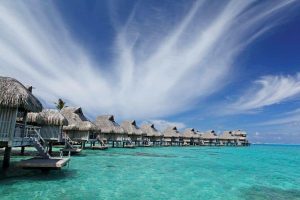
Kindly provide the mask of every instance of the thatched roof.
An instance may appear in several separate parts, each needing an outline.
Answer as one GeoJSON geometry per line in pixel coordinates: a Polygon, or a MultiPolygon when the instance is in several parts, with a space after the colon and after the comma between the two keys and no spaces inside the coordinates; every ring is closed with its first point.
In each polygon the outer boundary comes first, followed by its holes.
{"type": "Polygon", "coordinates": [[[121,124],[121,126],[127,134],[140,135],[144,134],[143,133],[143,131],[136,125],[136,121],[134,120],[126,120],[128,121],[123,121],[121,124]]]}
{"type": "Polygon", "coordinates": [[[247,136],[247,133],[244,131],[238,130],[234,130],[236,131],[230,131],[232,136],[236,137],[236,139],[242,140],[246,140],[247,136]]]}
{"type": "Polygon", "coordinates": [[[100,129],[98,128],[84,116],[84,115],[81,108],[80,107],[74,108],[76,107],[65,107],[60,111],[62,115],[66,118],[68,122],[68,126],[64,126],[63,129],[66,130],[70,130],[89,131],[100,131],[100,129]]]}
{"type": "Polygon", "coordinates": [[[173,126],[174,127],[169,127],[164,130],[163,133],[164,137],[179,137],[179,133],[177,129],[177,127],[173,126]]]}
{"type": "Polygon", "coordinates": [[[145,124],[141,126],[141,130],[145,133],[148,135],[146,136],[153,137],[161,137],[162,135],[154,126],[154,124],[145,124]]]}
{"type": "Polygon", "coordinates": [[[32,112],[27,114],[27,122],[30,123],[35,123],[41,125],[55,125],[59,126],[64,125],[68,125],[68,122],[66,118],[57,110],[51,109],[44,109],[46,110],[42,110],[42,112],[36,113],[32,113],[32,112]]]}
{"type": "Polygon", "coordinates": [[[123,134],[124,132],[123,128],[117,123],[115,122],[114,117],[113,115],[102,115],[97,117],[95,122],[93,123],[99,128],[100,128],[103,133],[112,133],[123,134]]]}
{"type": "Polygon", "coordinates": [[[42,105],[40,102],[25,86],[15,79],[7,77],[1,77],[0,75],[0,106],[16,108],[20,108],[31,112],[38,112],[42,111],[42,105]]]}
{"type": "Polygon", "coordinates": [[[201,135],[201,138],[206,139],[217,139],[218,137],[214,131],[208,131],[210,132],[206,132],[201,135]]]}
{"type": "Polygon", "coordinates": [[[202,135],[205,134],[197,130],[194,132],[196,133],[195,138],[202,138],[202,135]]]}
{"type": "Polygon", "coordinates": [[[189,128],[185,129],[182,135],[184,138],[198,138],[199,137],[196,132],[193,128],[189,128]]]}
{"type": "Polygon", "coordinates": [[[234,136],[232,136],[231,131],[224,131],[223,134],[219,135],[219,137],[218,138],[222,140],[233,140],[237,138],[234,136]]]}

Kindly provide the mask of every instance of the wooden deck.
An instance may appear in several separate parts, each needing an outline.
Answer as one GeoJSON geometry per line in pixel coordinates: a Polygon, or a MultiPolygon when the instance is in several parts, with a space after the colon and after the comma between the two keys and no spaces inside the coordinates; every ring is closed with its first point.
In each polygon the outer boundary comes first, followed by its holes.
{"type": "Polygon", "coordinates": [[[135,148],[135,146],[130,144],[128,145],[124,145],[123,148],[135,148]]]}
{"type": "MultiPolygon", "coordinates": [[[[104,150],[108,149],[108,146],[92,146],[94,147],[90,147],[90,149],[97,150],[104,150]]],[[[87,147],[85,148],[89,149],[89,147],[87,147]]]]}
{"type": "Polygon", "coordinates": [[[67,158],[53,157],[49,159],[45,159],[36,157],[37,158],[32,158],[27,160],[23,160],[18,163],[17,166],[22,168],[25,169],[33,169],[50,170],[58,170],[67,165],[70,160],[70,158],[67,158]]]}

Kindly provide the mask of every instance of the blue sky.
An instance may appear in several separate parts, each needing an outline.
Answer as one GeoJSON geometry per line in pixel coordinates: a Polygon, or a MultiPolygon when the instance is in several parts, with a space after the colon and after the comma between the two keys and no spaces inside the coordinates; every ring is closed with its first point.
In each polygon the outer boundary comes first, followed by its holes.
{"type": "Polygon", "coordinates": [[[117,121],[128,119],[135,119],[140,123],[153,122],[161,129],[169,125],[175,125],[182,129],[192,127],[202,131],[213,129],[218,132],[234,129],[247,130],[251,142],[288,143],[300,143],[300,25],[300,1],[201,1],[183,0],[173,1],[169,0],[159,1],[154,0],[138,1],[131,0],[121,1],[34,1],[0,1],[0,75],[15,77],[24,83],[35,87],[34,93],[38,96],[46,107],[53,107],[53,102],[62,97],[69,106],[80,106],[91,119],[100,114],[114,114],[117,121]]]}

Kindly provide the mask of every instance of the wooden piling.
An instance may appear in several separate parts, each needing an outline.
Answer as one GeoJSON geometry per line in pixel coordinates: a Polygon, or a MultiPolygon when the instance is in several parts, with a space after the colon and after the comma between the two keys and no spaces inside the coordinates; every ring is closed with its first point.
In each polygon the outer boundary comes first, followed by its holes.
{"type": "Polygon", "coordinates": [[[10,159],[11,151],[12,147],[5,147],[4,157],[3,162],[3,169],[7,169],[8,168],[10,163],[10,159]]]}
{"type": "Polygon", "coordinates": [[[52,146],[53,146],[51,141],[50,143],[49,141],[49,154],[52,155],[52,146]]]}
{"type": "Polygon", "coordinates": [[[25,146],[22,146],[21,149],[21,155],[24,155],[25,151],[25,146]]]}

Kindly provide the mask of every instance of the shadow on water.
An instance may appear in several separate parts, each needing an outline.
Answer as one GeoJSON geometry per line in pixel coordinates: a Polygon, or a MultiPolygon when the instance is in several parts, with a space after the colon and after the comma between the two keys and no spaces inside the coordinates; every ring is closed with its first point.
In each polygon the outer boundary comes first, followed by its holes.
{"type": "Polygon", "coordinates": [[[168,158],[172,158],[179,157],[174,155],[158,154],[151,153],[139,152],[126,153],[124,152],[110,152],[102,155],[107,156],[129,156],[146,157],[155,157],[168,158]]]}
{"type": "Polygon", "coordinates": [[[250,200],[256,199],[259,200],[282,200],[284,199],[289,200],[296,199],[300,199],[300,190],[292,189],[287,189],[287,190],[279,188],[271,187],[258,186],[254,186],[246,189],[241,190],[241,199],[250,200]]]}
{"type": "Polygon", "coordinates": [[[50,181],[64,179],[68,179],[76,177],[77,173],[77,170],[72,169],[68,169],[67,165],[64,169],[60,170],[50,170],[50,171],[46,173],[41,171],[42,170],[25,170],[15,166],[19,162],[11,162],[11,165],[9,169],[5,170],[4,171],[1,167],[0,170],[0,186],[3,185],[11,185],[15,183],[15,182],[24,181],[35,181],[33,182],[40,181],[50,181]]]}

